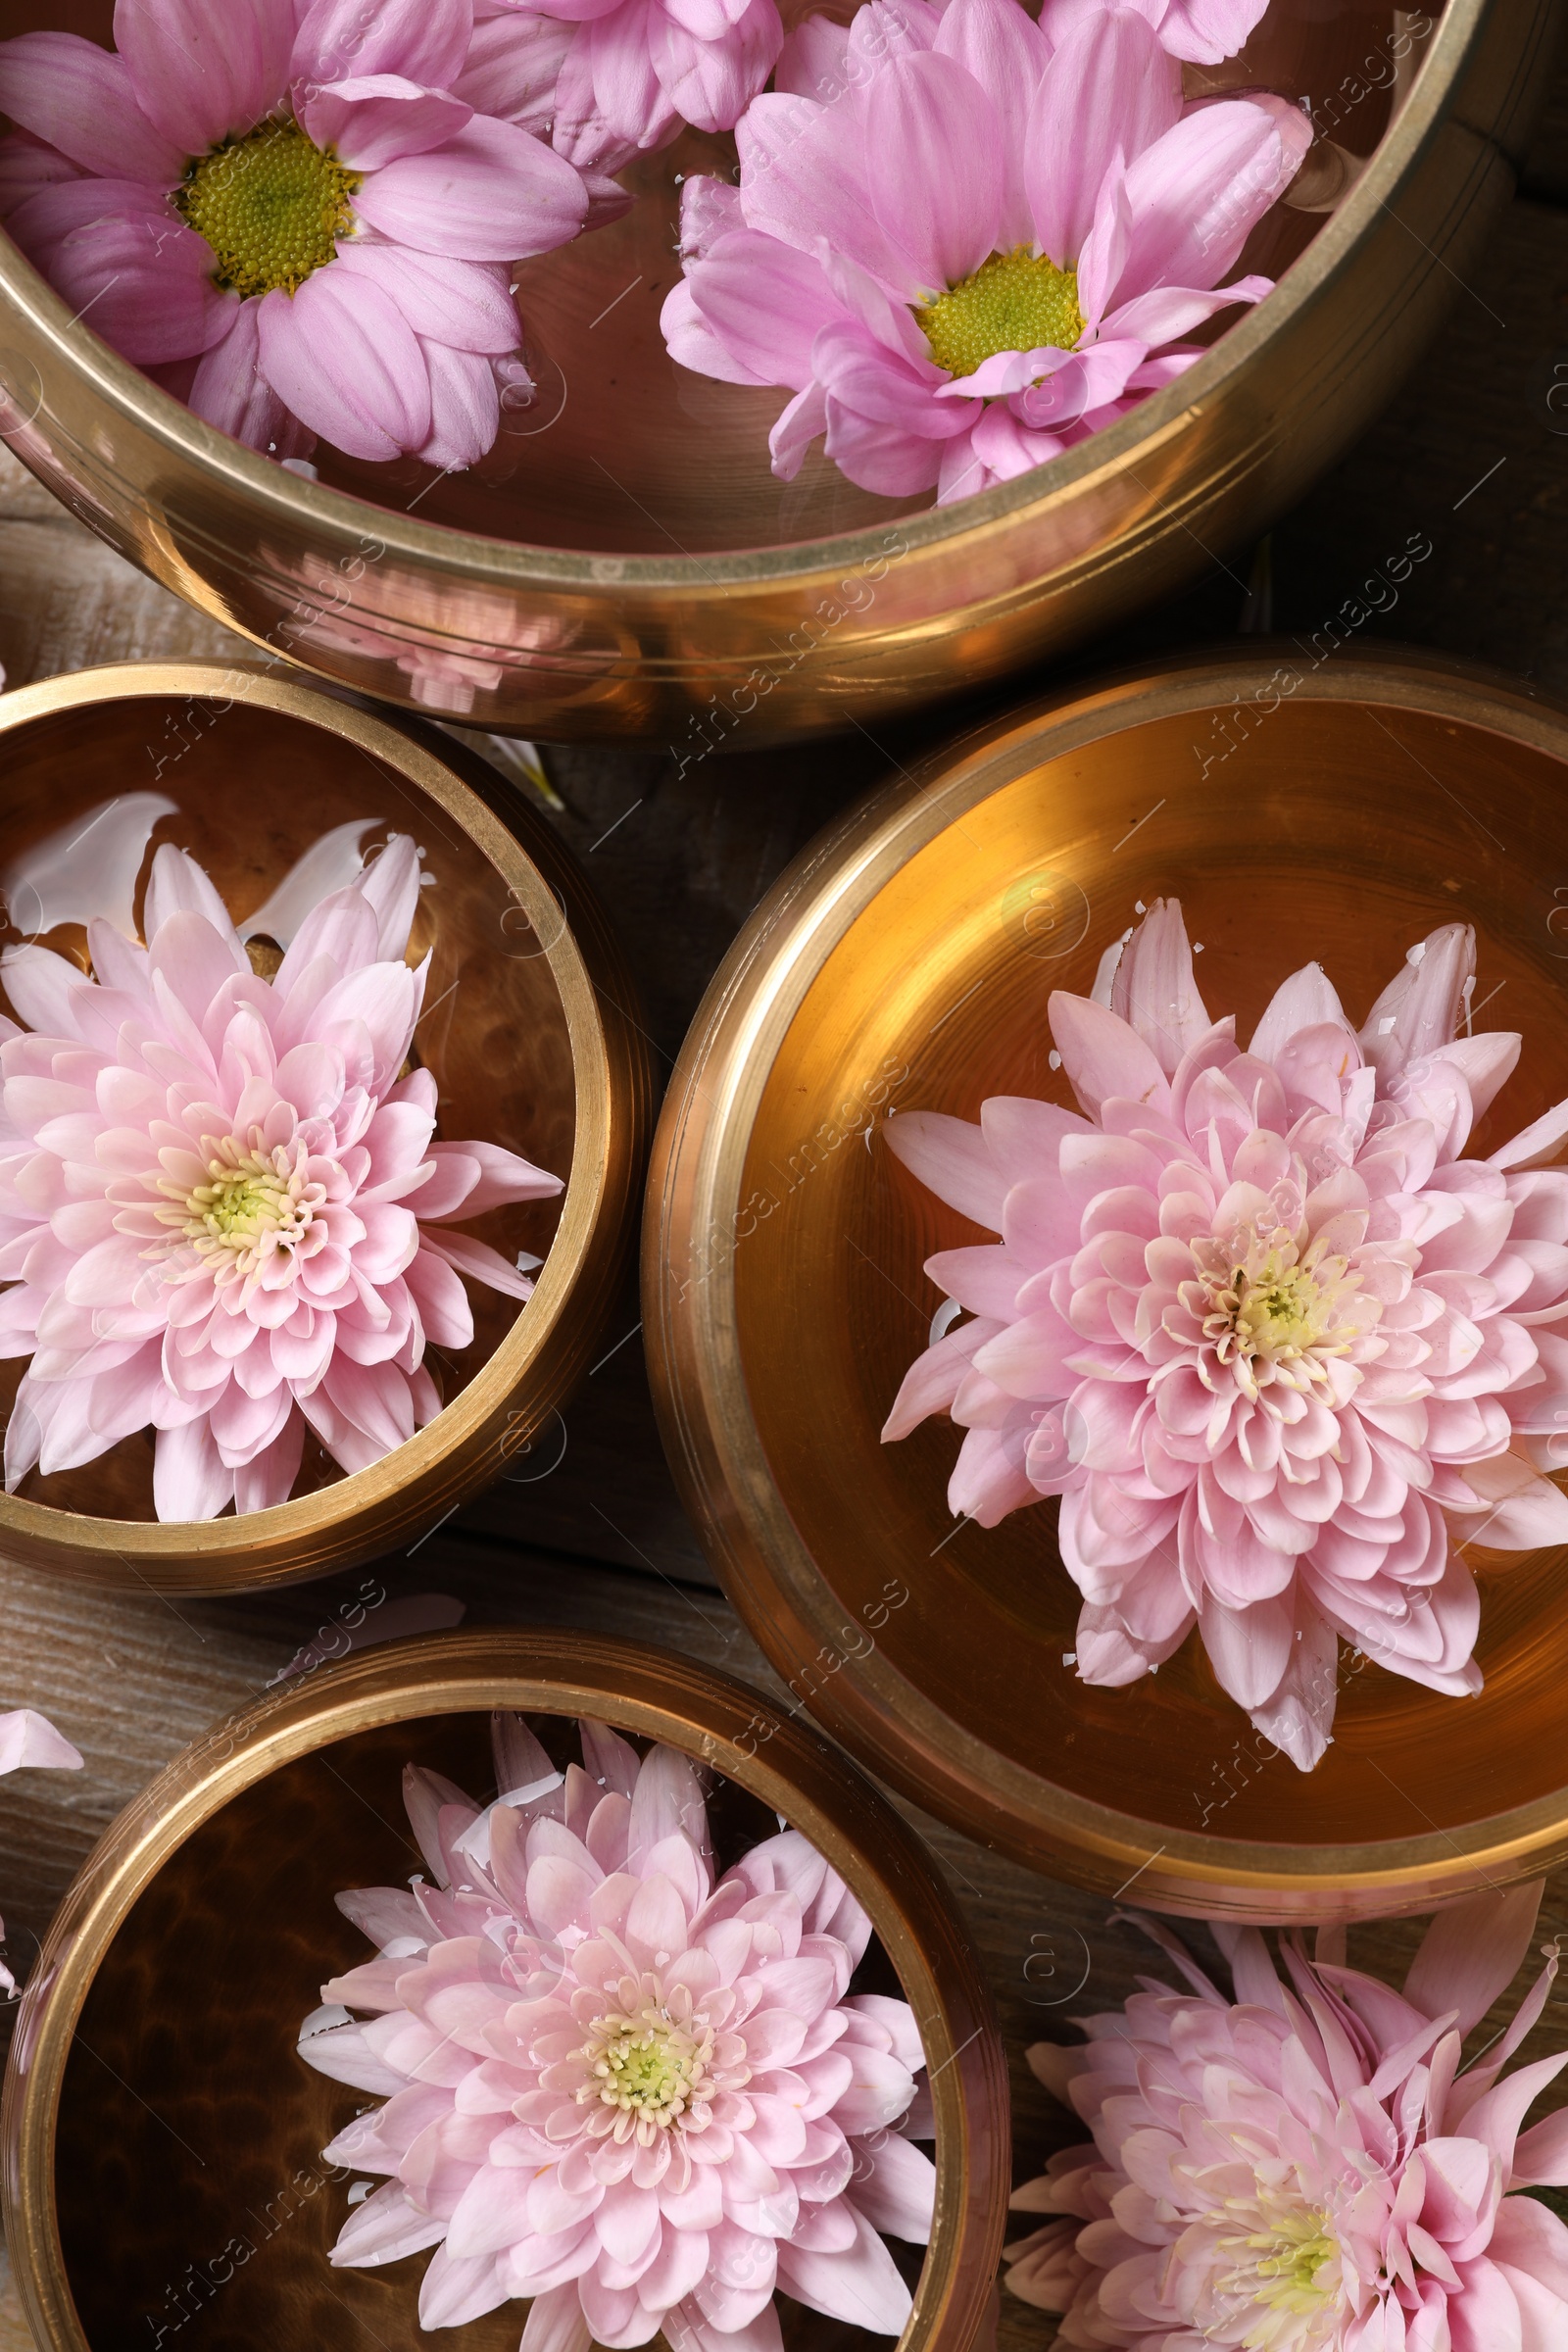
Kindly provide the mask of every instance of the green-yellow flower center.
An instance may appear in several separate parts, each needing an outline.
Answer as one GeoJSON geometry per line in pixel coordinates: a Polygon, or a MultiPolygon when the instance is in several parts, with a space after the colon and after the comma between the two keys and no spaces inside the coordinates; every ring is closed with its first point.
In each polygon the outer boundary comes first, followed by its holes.
{"type": "Polygon", "coordinates": [[[1271,2352],[1317,2342],[1317,2332],[1301,2326],[1340,2297],[1339,2246],[1326,2212],[1280,2198],[1262,2197],[1248,2217],[1260,2226],[1221,2240],[1220,2251],[1235,2258],[1234,2267],[1220,2283],[1222,2294],[1237,2300],[1236,2322],[1251,2321],[1245,2333],[1230,2338],[1249,2352],[1271,2352]]]}
{"type": "Polygon", "coordinates": [[[302,1143],[267,1149],[259,1129],[246,1140],[206,1138],[207,1180],[187,1189],[178,1180],[164,1176],[157,1185],[169,1204],[158,1209],[158,1221],[170,1229],[170,1238],[143,1253],[160,1259],[192,1249],[220,1287],[258,1273],[283,1252],[284,1265],[272,1265],[269,1280],[292,1279],[300,1248],[326,1199],[326,1185],[312,1173],[309,1155],[302,1143]]]}
{"type": "Polygon", "coordinates": [[[1292,1260],[1294,1250],[1270,1252],[1256,1277],[1238,1269],[1233,1326],[1237,1346],[1246,1352],[1278,1359],[1298,1355],[1321,1339],[1329,1317],[1330,1300],[1315,1275],[1292,1260]]]}
{"type": "Polygon", "coordinates": [[[313,142],[293,121],[269,119],[243,138],[230,139],[190,163],[173,200],[186,222],[206,239],[217,257],[216,283],[250,298],[278,288],[290,293],[335,255],[337,238],[351,231],[355,220],[350,199],[361,178],[313,142]]]}
{"type": "Polygon", "coordinates": [[[632,2015],[616,2012],[595,2018],[583,2056],[587,2061],[587,2079],[575,2093],[579,2103],[596,2102],[617,2110],[646,2145],[656,2130],[675,2127],[692,2103],[710,2091],[707,2063],[712,2052],[713,2032],[699,2025],[696,2033],[681,2025],[662,2004],[650,2001],[632,2015]]]}
{"type": "Polygon", "coordinates": [[[1347,1354],[1378,1315],[1377,1303],[1364,1293],[1362,1276],[1326,1236],[1310,1240],[1303,1226],[1266,1216],[1222,1239],[1201,1239],[1192,1245],[1196,1280],[1179,1286],[1181,1305],[1200,1322],[1203,1340],[1250,1397],[1276,1379],[1300,1389],[1328,1380],[1329,1359],[1347,1354]]]}
{"type": "Polygon", "coordinates": [[[192,1210],[206,1228],[232,1246],[253,1242],[264,1228],[277,1226],[290,1215],[285,1186],[271,1173],[223,1173],[212,1183],[196,1188],[191,1197],[192,1210]]]}
{"type": "Polygon", "coordinates": [[[1047,258],[1020,247],[993,255],[966,278],[913,315],[926,335],[934,361],[956,378],[969,375],[987,359],[1005,352],[1028,352],[1042,347],[1074,350],[1086,324],[1078,306],[1076,271],[1061,270],[1047,258]]]}

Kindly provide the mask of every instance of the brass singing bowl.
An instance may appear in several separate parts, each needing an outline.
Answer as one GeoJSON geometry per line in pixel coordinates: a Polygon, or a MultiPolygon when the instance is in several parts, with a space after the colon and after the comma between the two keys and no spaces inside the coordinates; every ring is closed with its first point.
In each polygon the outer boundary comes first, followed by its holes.
{"type": "MultiPolygon", "coordinates": [[[[207,662],[126,663],[51,679],[0,698],[0,859],[9,878],[0,946],[31,938],[87,965],[82,920],[43,922],[59,911],[23,879],[28,852],[118,798],[151,792],[170,807],[151,828],[139,874],[162,841],[187,848],[210,873],[237,922],[263,906],[305,850],[335,826],[365,819],[366,847],[388,829],[414,832],[436,882],[421,893],[410,949],[432,956],[414,1053],[438,1078],[438,1137],[498,1142],[566,1180],[558,1199],[492,1211],[463,1225],[512,1257],[523,1250],[545,1260],[526,1305],[471,1284],[475,1335],[468,1349],[426,1354],[446,1403],[434,1421],[372,1466],[348,1477],[310,1440],[292,1499],[270,1509],[200,1522],[159,1523],[153,1514],[151,1432],[126,1439],[82,1469],[30,1475],[15,1494],[0,1494],[0,1558],[93,1584],[142,1584],[171,1593],[238,1591],[308,1579],[389,1551],[446,1516],[530,1444],[591,1359],[630,1250],[651,1115],[651,1070],[619,952],[585,880],[550,829],[486,761],[418,721],[371,711],[290,674],[207,662]]],[[[0,1364],[0,1403],[9,1412],[25,1359],[0,1364]]]]}
{"type": "MultiPolygon", "coordinates": [[[[422,2254],[373,2272],[329,2270],[326,2254],[347,2214],[349,2180],[321,2164],[319,2152],[366,2100],[296,2058],[295,2038],[325,1979],[368,1955],[365,1940],[333,1907],[339,1888],[403,1882],[423,1867],[405,1827],[398,1779],[406,1760],[436,1766],[480,1800],[494,1788],[485,1711],[499,1707],[534,1716],[548,1747],[579,1714],[682,1749],[723,1777],[710,1810],[722,1865],[785,1817],[840,1872],[871,1917],[889,1992],[902,1988],[919,2021],[936,2108],[935,2225],[899,2352],[968,2352],[993,2290],[1010,2174],[1006,2070],[982,1970],[929,1854],[883,1796],[808,1727],[734,1680],[660,1650],[571,1632],[505,1629],[386,1645],[280,1690],[183,1751],[108,1831],[63,1902],[23,1996],[0,2113],[6,2242],[29,2325],[44,2352],[143,2352],[164,2330],[187,2352],[416,2350],[422,2254]]],[[[850,2352],[881,2341],[786,2306],[787,2352],[850,2352]]],[[[464,2330],[476,2352],[512,2352],[521,2317],[514,2302],[464,2330]]]]}
{"type": "MultiPolygon", "coordinates": [[[[1380,0],[1299,15],[1278,0],[1240,58],[1187,76],[1191,90],[1262,86],[1311,100],[1326,139],[1295,196],[1334,215],[1276,207],[1250,239],[1242,265],[1285,278],[1178,382],[1072,453],[1004,486],[939,511],[856,490],[817,449],[792,486],[770,475],[765,437],[786,394],[722,384],[676,368],[664,352],[658,312],[678,270],[673,254],[679,175],[733,168],[733,143],[691,135],[639,166],[628,217],[514,272],[539,398],[506,416],[495,450],[468,473],[443,478],[413,461],[373,467],[318,452],[319,482],[302,480],[200,422],[79,323],[0,233],[0,431],[23,461],[102,537],[197,607],[310,668],[378,696],[498,730],[561,739],[637,738],[693,762],[731,746],[806,734],[956,692],[1054,652],[1165,594],[1284,511],[1386,403],[1476,262],[1489,221],[1512,190],[1530,114],[1546,87],[1555,0],[1461,0],[1401,12],[1380,0]]],[[[107,40],[111,0],[2,0],[0,35],[63,24],[107,40]]]]}
{"type": "Polygon", "coordinates": [[[1244,1039],[1282,978],[1316,958],[1358,1019],[1415,941],[1455,918],[1476,926],[1480,1023],[1523,1032],[1521,1067],[1466,1150],[1481,1156],[1568,1093],[1568,716],[1507,681],[1410,659],[1313,659],[1285,644],[1273,658],[1224,656],[1042,706],[970,738],[861,806],[803,855],[754,915],[701,1007],[669,1090],[656,1147],[644,1239],[644,1306],[657,1404],[674,1471],[731,1598],[800,1700],[896,1788],[1027,1864],[1170,1911],[1265,1919],[1380,1916],[1544,1871],[1568,1857],[1568,1556],[1468,1552],[1482,1590],[1480,1696],[1447,1698],[1342,1651],[1335,1743],[1309,1776],[1275,1754],[1214,1681],[1196,1635],[1152,1678],[1125,1690],[1089,1689],[1072,1669],[1080,1595],[1058,1560],[1054,1502],[1018,1510],[993,1530],[953,1520],[945,1495],[960,1434],[942,1415],[892,1446],[878,1433],[942,1299],[922,1263],[935,1250],[986,1238],[902,1169],[877,1131],[893,1105],[976,1117],[987,1096],[1022,1094],[1070,1102],[1046,1023],[1051,990],[1089,994],[1101,956],[1159,895],[1182,901],[1209,1011],[1235,1011],[1244,1039]],[[858,1630],[891,1582],[908,1589],[868,1642],[858,1630]]]}

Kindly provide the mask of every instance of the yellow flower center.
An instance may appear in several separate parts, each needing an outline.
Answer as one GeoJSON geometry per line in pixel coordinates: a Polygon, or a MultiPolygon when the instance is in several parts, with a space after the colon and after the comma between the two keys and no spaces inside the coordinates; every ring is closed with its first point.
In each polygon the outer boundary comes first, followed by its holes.
{"type": "Polygon", "coordinates": [[[1304,2345],[1318,2341],[1317,2331],[1302,2326],[1340,2294],[1339,2249],[1327,2212],[1264,2193],[1246,2217],[1259,2226],[1220,2240],[1220,2253],[1234,2257],[1233,2266],[1218,2283],[1238,2322],[1251,2320],[1244,2334],[1230,2338],[1249,2352],[1274,2352],[1274,2347],[1304,2345]]]}
{"type": "Polygon", "coordinates": [[[1295,1262],[1294,1243],[1265,1250],[1261,1266],[1253,1273],[1245,1264],[1234,1269],[1224,1298],[1223,1318],[1229,1323],[1229,1343],[1247,1354],[1278,1360],[1296,1357],[1321,1341],[1328,1320],[1329,1302],[1324,1286],[1313,1272],[1295,1262]]]}
{"type": "Polygon", "coordinates": [[[1181,1285],[1182,1303],[1200,1321],[1203,1339],[1250,1396],[1275,1379],[1302,1389],[1327,1379],[1327,1359],[1346,1354],[1378,1309],[1362,1296],[1362,1279],[1346,1257],[1285,1220],[1246,1225],[1227,1238],[1193,1243],[1196,1281],[1181,1285]]]}
{"type": "Polygon", "coordinates": [[[249,298],[279,288],[292,294],[307,277],[334,257],[337,238],[353,230],[354,216],[350,199],[361,178],[313,142],[293,121],[269,119],[243,138],[228,140],[189,164],[173,201],[186,222],[206,239],[216,255],[215,282],[249,298]]]}
{"type": "Polygon", "coordinates": [[[1078,306],[1076,271],[1061,270],[1045,257],[1021,247],[993,255],[966,278],[913,315],[926,336],[934,361],[956,378],[969,375],[987,359],[1003,353],[1044,348],[1074,350],[1086,324],[1078,306]]]}
{"type": "Polygon", "coordinates": [[[582,2055],[588,2066],[588,2079],[575,2091],[578,2104],[599,2103],[618,2111],[615,2137],[635,2137],[649,2145],[660,2131],[674,2128],[692,2104],[712,2091],[707,2069],[715,2036],[695,2019],[696,2032],[681,2025],[662,2004],[648,2000],[633,2013],[612,2012],[593,2020],[582,2055]]]}
{"type": "Polygon", "coordinates": [[[162,1255],[181,1243],[193,1246],[220,1285],[255,1273],[264,1261],[283,1251],[292,1257],[325,1200],[325,1186],[308,1175],[308,1156],[301,1145],[264,1150],[259,1130],[253,1131],[249,1149],[236,1138],[204,1139],[209,1152],[208,1180],[188,1190],[166,1178],[159,1185],[171,1204],[159,1211],[159,1221],[172,1229],[171,1242],[145,1254],[162,1255]]]}

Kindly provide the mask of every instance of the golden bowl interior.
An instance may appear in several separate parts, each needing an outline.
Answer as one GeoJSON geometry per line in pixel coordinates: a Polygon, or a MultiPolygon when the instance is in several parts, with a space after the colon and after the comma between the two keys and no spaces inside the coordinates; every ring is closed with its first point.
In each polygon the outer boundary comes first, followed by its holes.
{"type": "MultiPolygon", "coordinates": [[[[771,474],[766,437],[789,393],[721,383],[681,368],[666,354],[659,313],[678,274],[680,181],[699,172],[735,177],[735,140],[692,131],[620,175],[636,197],[627,216],[555,252],[520,262],[512,270],[536,395],[526,407],[504,407],[498,442],[470,470],[446,476],[414,459],[369,465],[321,446],[315,457],[321,481],[399,514],[417,505],[419,519],[476,536],[552,549],[669,557],[794,545],[864,530],[933,504],[930,494],[899,501],[857,489],[815,445],[792,484],[771,474]]],[[[1361,159],[1372,153],[1392,119],[1396,81],[1389,62],[1400,13],[1377,0],[1361,0],[1328,15],[1294,0],[1276,0],[1242,52],[1218,68],[1187,69],[1192,94],[1261,87],[1317,101],[1345,152],[1361,159]],[[1353,80],[1361,95],[1348,107],[1342,94],[1353,80]]],[[[41,27],[66,28],[110,44],[113,0],[4,0],[0,37],[41,27]]],[[[1277,205],[1254,231],[1236,270],[1279,275],[1322,224],[1319,217],[1277,205]]],[[[786,23],[811,12],[803,0],[785,0],[786,23]]],[[[854,0],[837,0],[829,12],[848,22],[854,0]]]]}
{"type": "MultiPolygon", "coordinates": [[[[575,1096],[570,1040],[558,986],[506,882],[469,835],[382,761],[325,732],[302,711],[203,708],[173,694],[54,710],[10,739],[0,792],[8,883],[0,949],[33,942],[90,969],[83,917],[99,871],[91,862],[94,819],[136,789],[170,804],[151,823],[139,858],[128,843],[137,925],[153,855],[167,842],[187,851],[210,875],[237,924],[265,906],[298,860],[335,827],[364,821],[363,849],[371,854],[394,831],[415,833],[433,883],[422,890],[406,960],[431,959],[411,1060],[433,1071],[439,1090],[438,1138],[494,1141],[566,1180],[572,1163],[575,1096]],[[40,893],[26,878],[42,846],[71,845],[82,874],[70,918],[39,926],[60,907],[58,885],[40,893]]],[[[152,1520],[153,1432],[131,1436],[83,1468],[25,1479],[19,1493],[57,1509],[128,1520],[152,1520]]],[[[485,1365],[518,1315],[518,1302],[476,1284],[466,1285],[474,1313],[474,1341],[462,1351],[430,1350],[430,1368],[447,1402],[485,1365]]],[[[514,1261],[520,1250],[545,1257],[561,1216],[561,1198],[501,1208],[464,1226],[514,1261]]],[[[313,1438],[293,1493],[303,1495],[345,1475],[313,1438]]],[[[9,1413],[26,1359],[0,1366],[0,1405],[9,1413]]],[[[12,1012],[0,970],[0,1010],[12,1012]]]]}
{"type": "Polygon", "coordinates": [[[989,1237],[925,1193],[876,1132],[890,1105],[974,1117],[991,1094],[1073,1100],[1052,1055],[1050,991],[1090,992],[1101,956],[1157,896],[1183,902],[1209,1011],[1235,1011],[1244,1040],[1279,980],[1319,959],[1358,1019],[1413,943],[1443,921],[1469,920],[1479,935],[1479,1023],[1523,1031],[1522,1065],[1467,1149],[1482,1155],[1568,1093],[1568,734],[1555,714],[1483,710],[1480,692],[1397,672],[1302,678],[1282,698],[1265,662],[1206,679],[1144,682],[1012,724],[928,767],[881,824],[874,808],[757,917],[735,1026],[690,1057],[683,1156],[696,1168],[704,1253],[664,1227],[668,1264],[647,1262],[669,1301],[655,1353],[668,1429],[698,1425],[676,1452],[731,1592],[782,1673],[834,1730],[914,1796],[1029,1860],[1113,1890],[1140,1865],[1144,1900],[1290,1909],[1306,1883],[1326,1907],[1366,1901],[1361,1879],[1387,1865],[1386,1909],[1485,1846],[1505,1876],[1568,1848],[1568,1617],[1564,1553],[1467,1554],[1481,1579],[1483,1694],[1461,1703],[1342,1652],[1335,1744],[1310,1776],[1275,1756],[1214,1681],[1196,1636],[1153,1677],[1125,1690],[1089,1689],[1072,1670],[1079,1593],[1058,1561],[1054,1501],[1019,1510],[993,1530],[953,1520],[945,1495],[960,1434],[942,1416],[892,1446],[878,1433],[943,1296],[921,1269],[932,1251],[989,1237]],[[858,1631],[889,1585],[908,1590],[867,1645],[858,1631]]]}
{"type": "MultiPolygon", "coordinates": [[[[759,1702],[754,1692],[672,1659],[585,1637],[494,1635],[396,1646],[293,1694],[174,1763],[117,1828],[71,1894],[36,1970],[9,2077],[8,2230],[33,2326],[53,2352],[110,2352],[176,2336],[199,2352],[271,2352],[278,2344],[415,2352],[423,2253],[377,2271],[332,2270],[326,2255],[350,2210],[351,2170],[323,2165],[319,2150],[368,2100],[308,2068],[294,2046],[323,1980],[370,1951],[332,1902],[342,1887],[404,1883],[426,1868],[408,1831],[399,1786],[406,1761],[434,1765],[481,1801],[495,1789],[483,1699],[514,1697],[560,1761],[578,1753],[574,1727],[558,1708],[649,1723],[724,1772],[710,1807],[721,1865],[775,1829],[788,1788],[733,1746],[759,1702]],[[281,1727],[290,1710],[315,1722],[303,1739],[281,1727]],[[255,1747],[279,1747],[257,1778],[255,1747]]],[[[800,1813],[821,1837],[824,1800],[840,1863],[892,1936],[918,1939],[909,1995],[926,2026],[932,2066],[973,2032],[982,2041],[940,2084],[939,2162],[953,2165],[932,2250],[901,2249],[911,2285],[926,2267],[928,2287],[905,2343],[959,2352],[983,2305],[1001,2235],[1007,2162],[1004,2080],[976,1967],[915,1841],[847,1765],[764,1705],[775,1767],[801,1770],[800,1813]]],[[[858,2352],[872,2339],[780,2299],[788,2352],[858,2352]]],[[[523,2311],[515,2301],[470,2326],[464,2340],[493,2352],[516,2342],[523,2311]]],[[[872,1939],[858,1989],[900,1990],[885,1940],[872,1939]]]]}

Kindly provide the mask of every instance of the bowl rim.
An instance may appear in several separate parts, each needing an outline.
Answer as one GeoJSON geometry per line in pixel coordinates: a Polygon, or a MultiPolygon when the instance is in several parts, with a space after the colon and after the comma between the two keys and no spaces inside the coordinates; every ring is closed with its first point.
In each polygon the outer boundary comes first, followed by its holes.
{"type": "Polygon", "coordinates": [[[736,1678],[660,1648],[582,1632],[517,1626],[459,1632],[377,1645],[281,1688],[214,1727],[167,1765],[108,1829],[76,1875],[48,1932],[19,2007],[0,2113],[4,2229],[27,2316],[39,2342],[58,2352],[90,2352],[68,2286],[54,2196],[55,2140],[66,2067],[84,2000],[118,1930],[164,1863],[229,1801],[282,1766],[349,1735],[411,1720],[502,1707],[597,1719],[672,1744],[739,1784],[808,1836],[862,1901],[920,2021],[937,2118],[938,2180],[935,2219],[918,2299],[898,2352],[966,2352],[987,2306],[1001,2253],[1011,2167],[1005,2062],[988,1984],[935,1858],[878,1789],[813,1729],[736,1678]]]}
{"type": "MultiPolygon", "coordinates": [[[[734,1261],[745,1228],[740,1186],[759,1104],[787,1029],[825,960],[889,879],[968,808],[1047,761],[1152,720],[1219,708],[1295,666],[1300,700],[1359,703],[1431,714],[1544,751],[1568,767],[1568,710],[1501,672],[1408,649],[1353,656],[1305,671],[1299,646],[1287,640],[1129,669],[1036,702],[966,733],[862,799],[806,849],[755,909],[701,1004],[669,1083],[654,1146],[643,1232],[643,1316],[656,1413],[676,1483],[729,1599],[781,1677],[798,1674],[842,1618],[775,1483],[753,1410],[737,1332],[734,1261]]],[[[1318,1845],[1227,1838],[1152,1822],[1064,1788],[1003,1755],[929,1700],[876,1646],[824,1675],[803,1704],[869,1769],[916,1803],[1025,1864],[1117,1898],[1137,1883],[1139,1903],[1170,1913],[1261,1922],[1353,1920],[1421,1912],[1474,1890],[1540,1875],[1568,1857],[1568,1783],[1557,1792],[1459,1827],[1402,1838],[1318,1845]]]]}
{"type": "Polygon", "coordinates": [[[478,587],[647,591],[674,590],[703,608],[742,587],[786,588],[879,557],[889,528],[897,530],[907,554],[976,539],[1028,511],[1042,517],[1078,500],[1099,479],[1124,475],[1133,452],[1176,438],[1193,412],[1212,402],[1285,321],[1325,298],[1336,275],[1425,159],[1447,122],[1449,103],[1483,40],[1495,0],[1448,0],[1435,22],[1411,88],[1352,189],[1264,301],[1249,309],[1185,375],[1051,464],[964,500],[813,541],[688,556],[598,554],[488,538],[410,516],[293,474],[196,416],[66,311],[64,303],[0,227],[0,318],[7,303],[21,311],[70,372],[88,379],[103,402],[174,458],[257,507],[278,530],[305,521],[334,540],[364,536],[367,515],[376,518],[375,538],[389,556],[478,587]]]}
{"type": "MultiPolygon", "coordinates": [[[[542,943],[568,1032],[575,1096],[573,1154],[557,1229],[536,1285],[491,1356],[432,1421],[370,1467],[264,1510],[188,1523],[112,1519],[0,1493],[0,1555],[36,1559],[68,1554],[74,1572],[116,1580],[122,1570],[154,1583],[194,1559],[199,1573],[177,1580],[180,1591],[226,1590],[309,1578],[351,1563],[343,1556],[289,1566],[290,1555],[369,1513],[416,1481],[432,1482],[510,1403],[522,1407],[520,1384],[560,1349],[563,1327],[609,1219],[630,1231],[650,1080],[641,1033],[590,963],[576,928],[603,927],[575,874],[570,916],[545,866],[560,879],[570,862],[540,820],[519,802],[513,816],[544,862],[463,776],[485,763],[417,720],[351,699],[290,669],[212,659],[120,662],[43,680],[0,695],[0,758],[23,731],[68,712],[154,698],[241,705],[314,725],[379,763],[454,824],[499,876],[542,943]],[[258,1551],[282,1560],[265,1573],[244,1573],[258,1551]]],[[[496,1466],[530,1436],[560,1399],[554,1393],[514,1417],[498,1443],[496,1466]]],[[[431,1512],[457,1505],[488,1473],[467,1477],[456,1501],[443,1490],[431,1498],[431,1512]]],[[[570,1370],[596,1334],[591,1330],[574,1342],[570,1370]]]]}

